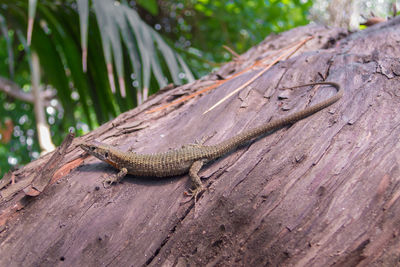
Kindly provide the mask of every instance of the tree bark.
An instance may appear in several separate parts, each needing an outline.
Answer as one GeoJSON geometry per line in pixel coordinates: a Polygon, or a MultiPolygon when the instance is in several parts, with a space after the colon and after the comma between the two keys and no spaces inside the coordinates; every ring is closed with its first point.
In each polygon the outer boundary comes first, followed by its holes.
{"type": "MultiPolygon", "coordinates": [[[[359,32],[349,33],[341,29],[310,25],[269,37],[236,60],[225,65],[218,71],[192,84],[161,91],[137,108],[121,115],[85,136],[74,140],[62,161],[63,169],[54,174],[53,183],[36,197],[32,197],[13,213],[3,213],[18,194],[3,200],[0,232],[0,266],[103,266],[193,266],[197,265],[238,266],[392,266],[400,265],[400,89],[399,33],[400,17],[380,24],[359,32]],[[200,173],[208,190],[199,198],[195,209],[192,201],[187,202],[183,193],[191,186],[187,175],[165,179],[126,177],[123,182],[108,189],[102,188],[103,175],[114,174],[116,170],[93,157],[81,158],[83,151],[76,145],[82,140],[96,139],[126,150],[131,149],[139,153],[159,152],[178,147],[208,135],[213,135],[205,144],[217,143],[244,130],[302,109],[335,94],[330,87],[300,88],[285,93],[278,89],[321,80],[338,82],[344,87],[344,97],[336,104],[288,127],[273,132],[204,167],[200,173]],[[259,72],[265,65],[258,65],[209,92],[180,104],[152,113],[145,112],[170,102],[180,96],[190,94],[214,83],[222,77],[227,78],[261,60],[277,55],[281,49],[310,35],[316,36],[289,59],[280,61],[243,90],[203,116],[204,111],[259,72]]],[[[15,172],[16,183],[22,182],[41,169],[51,155],[47,155],[15,172]]]]}

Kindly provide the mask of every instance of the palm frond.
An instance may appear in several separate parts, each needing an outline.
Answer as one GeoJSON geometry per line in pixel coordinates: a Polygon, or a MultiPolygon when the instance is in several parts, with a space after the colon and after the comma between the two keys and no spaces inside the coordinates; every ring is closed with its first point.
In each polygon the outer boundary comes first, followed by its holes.
{"type": "Polygon", "coordinates": [[[0,25],[4,33],[7,22],[9,28],[23,32],[27,31],[27,45],[32,47],[38,54],[43,70],[43,82],[50,84],[56,89],[64,110],[64,125],[69,126],[75,125],[78,116],[74,110],[81,106],[85,120],[91,127],[98,123],[102,123],[115,116],[122,111],[133,107],[136,93],[149,90],[153,92],[172,81],[176,84],[195,80],[189,68],[182,59],[163,39],[159,34],[144,22],[140,18],[136,11],[127,4],[109,0],[101,0],[91,1],[92,10],[88,0],[76,0],[76,4],[70,1],[58,2],[30,0],[28,4],[23,0],[11,2],[0,5],[0,15],[4,16],[3,21],[0,16],[0,25]]]}

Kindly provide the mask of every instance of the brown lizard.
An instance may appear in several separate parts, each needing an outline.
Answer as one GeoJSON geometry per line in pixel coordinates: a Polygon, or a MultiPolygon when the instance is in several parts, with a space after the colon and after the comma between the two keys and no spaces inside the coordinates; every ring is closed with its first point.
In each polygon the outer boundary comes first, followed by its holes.
{"type": "Polygon", "coordinates": [[[215,145],[191,144],[185,145],[180,148],[161,153],[151,154],[138,154],[134,152],[124,152],[113,147],[96,141],[80,143],[80,147],[88,153],[109,164],[119,170],[118,174],[111,176],[103,182],[110,185],[119,182],[125,175],[130,174],[138,176],[167,177],[188,173],[193,183],[193,187],[188,194],[196,199],[197,195],[204,190],[203,186],[198,173],[204,164],[222,156],[253,139],[269,132],[294,123],[319,111],[329,106],[339,100],[343,96],[343,91],[338,83],[330,82],[317,82],[293,87],[292,88],[315,85],[329,85],[334,87],[338,91],[335,95],[324,101],[284,117],[272,121],[265,124],[243,132],[224,141],[215,145]]]}

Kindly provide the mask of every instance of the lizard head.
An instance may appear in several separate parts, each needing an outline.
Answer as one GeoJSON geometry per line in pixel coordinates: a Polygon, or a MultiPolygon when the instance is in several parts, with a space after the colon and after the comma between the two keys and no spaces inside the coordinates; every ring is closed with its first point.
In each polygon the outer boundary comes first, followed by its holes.
{"type": "Polygon", "coordinates": [[[83,142],[78,145],[83,149],[83,150],[89,154],[94,156],[103,161],[104,161],[117,168],[117,164],[113,158],[114,153],[113,155],[114,148],[106,144],[96,141],[92,141],[88,142],[83,142]]]}

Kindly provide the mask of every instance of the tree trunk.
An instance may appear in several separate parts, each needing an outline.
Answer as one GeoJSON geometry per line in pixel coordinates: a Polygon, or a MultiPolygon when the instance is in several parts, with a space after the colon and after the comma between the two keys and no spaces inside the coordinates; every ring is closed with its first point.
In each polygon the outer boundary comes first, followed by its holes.
{"type": "Polygon", "coordinates": [[[394,266],[400,264],[400,89],[400,31],[400,17],[352,34],[340,29],[310,25],[272,36],[214,73],[192,84],[169,90],[162,90],[139,107],[123,114],[84,137],[75,139],[61,161],[61,170],[52,173],[52,183],[34,198],[27,190],[5,195],[4,191],[33,178],[34,173],[40,173],[51,155],[45,156],[8,176],[17,179],[15,184],[3,184],[0,224],[0,266],[192,266],[196,265],[221,266],[356,266],[394,266]],[[284,91],[278,89],[321,80],[338,82],[344,87],[344,97],[332,106],[292,125],[269,134],[204,167],[200,173],[208,190],[198,199],[196,206],[183,195],[190,187],[188,176],[158,179],[127,176],[121,183],[104,190],[102,184],[103,176],[116,173],[115,169],[93,157],[80,158],[83,152],[77,145],[81,140],[93,139],[140,153],[153,153],[179,147],[211,134],[206,144],[218,143],[245,130],[302,109],[334,94],[334,90],[325,86],[318,89],[307,87],[284,91]],[[288,59],[280,61],[237,94],[203,116],[203,112],[264,69],[267,64],[287,50],[279,50],[304,39],[310,35],[316,36],[288,59]],[[145,112],[219,82],[217,88],[180,104],[152,113],[145,112]],[[260,60],[270,60],[247,70],[234,78],[229,78],[260,60]],[[221,84],[221,77],[228,80],[221,84]]]}

